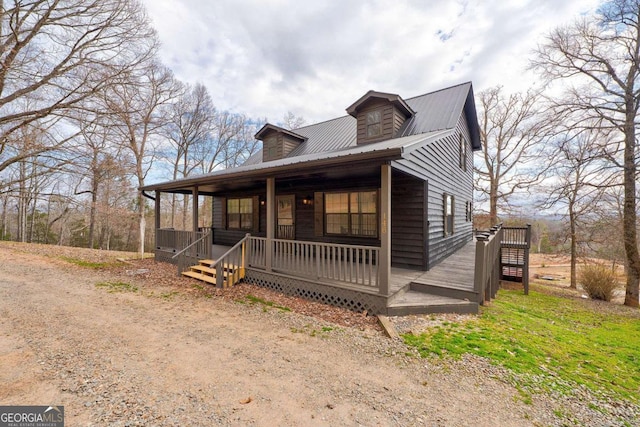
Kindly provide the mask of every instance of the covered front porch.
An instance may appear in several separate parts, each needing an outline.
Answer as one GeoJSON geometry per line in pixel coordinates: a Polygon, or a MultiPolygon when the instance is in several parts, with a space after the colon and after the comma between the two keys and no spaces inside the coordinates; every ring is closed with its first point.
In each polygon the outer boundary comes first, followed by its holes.
{"type": "Polygon", "coordinates": [[[212,245],[212,258],[188,269],[184,274],[220,287],[233,286],[232,280],[245,282],[275,290],[275,291],[353,310],[373,314],[403,315],[408,314],[452,312],[461,313],[478,313],[478,292],[475,287],[473,267],[477,242],[472,242],[427,272],[393,266],[389,273],[388,290],[382,289],[378,262],[379,248],[274,239],[270,242],[265,238],[248,235],[232,247],[219,245],[212,245]],[[269,261],[267,255],[269,245],[272,249],[269,261]]]}

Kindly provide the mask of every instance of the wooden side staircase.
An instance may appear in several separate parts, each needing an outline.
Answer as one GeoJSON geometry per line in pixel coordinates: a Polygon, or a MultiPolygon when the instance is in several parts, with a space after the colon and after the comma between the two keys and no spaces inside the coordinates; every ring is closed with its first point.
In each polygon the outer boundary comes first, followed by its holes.
{"type": "Polygon", "coordinates": [[[196,265],[190,266],[188,270],[182,272],[182,275],[188,277],[192,278],[214,285],[225,288],[233,286],[245,277],[245,270],[241,266],[230,263],[224,263],[220,269],[210,267],[216,261],[208,259],[203,259],[196,265]],[[221,286],[218,282],[218,271],[220,271],[222,275],[222,279],[221,286]]]}

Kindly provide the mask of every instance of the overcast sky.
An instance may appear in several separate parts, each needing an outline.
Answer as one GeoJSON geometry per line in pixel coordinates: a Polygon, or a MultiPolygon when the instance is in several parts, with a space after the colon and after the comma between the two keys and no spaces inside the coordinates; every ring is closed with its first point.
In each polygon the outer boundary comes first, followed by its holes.
{"type": "Polygon", "coordinates": [[[536,83],[535,76],[525,69],[532,50],[551,28],[572,22],[582,14],[592,13],[600,0],[402,0],[366,1],[358,0],[312,1],[288,0],[143,0],[162,43],[161,58],[181,80],[192,83],[201,82],[207,86],[217,108],[264,118],[277,124],[288,111],[304,117],[308,124],[344,115],[345,109],[370,89],[398,94],[408,98],[466,81],[472,81],[476,92],[501,83],[509,91],[525,90],[536,83]]]}

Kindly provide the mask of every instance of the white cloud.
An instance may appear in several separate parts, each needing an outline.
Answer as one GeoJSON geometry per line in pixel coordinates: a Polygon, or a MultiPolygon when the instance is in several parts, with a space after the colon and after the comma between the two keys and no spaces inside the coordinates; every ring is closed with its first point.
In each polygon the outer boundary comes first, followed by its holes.
{"type": "Polygon", "coordinates": [[[510,1],[496,0],[477,2],[466,0],[450,2],[413,0],[375,1],[346,0],[342,1],[302,2],[294,0],[253,1],[249,0],[143,0],[162,41],[161,57],[180,79],[190,82],[202,82],[208,87],[217,107],[279,122],[288,110],[313,122],[345,114],[344,109],[370,89],[397,93],[406,98],[469,80],[473,81],[476,91],[501,83],[509,90],[525,90],[535,83],[535,76],[525,70],[532,50],[550,29],[569,22],[597,6],[599,0],[526,0],[510,1]]]}

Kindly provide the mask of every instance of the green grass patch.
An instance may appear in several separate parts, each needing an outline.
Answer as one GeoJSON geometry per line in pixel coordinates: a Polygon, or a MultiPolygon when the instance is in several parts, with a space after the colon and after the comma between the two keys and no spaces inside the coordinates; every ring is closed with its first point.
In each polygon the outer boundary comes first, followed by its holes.
{"type": "Polygon", "coordinates": [[[61,256],[60,259],[70,263],[84,268],[97,269],[105,268],[113,265],[113,263],[107,262],[92,262],[76,258],[61,256]]]}
{"type": "Polygon", "coordinates": [[[173,298],[175,296],[179,294],[179,292],[175,291],[171,291],[169,292],[161,293],[160,296],[162,299],[169,300],[173,298]]]}
{"type": "Polygon", "coordinates": [[[138,288],[135,286],[125,282],[101,282],[94,285],[98,288],[106,288],[109,293],[120,292],[137,292],[138,288]]]}
{"type": "Polygon", "coordinates": [[[466,353],[481,356],[518,374],[530,374],[537,376],[536,385],[566,393],[576,385],[583,385],[592,390],[636,402],[640,401],[640,320],[633,310],[617,310],[618,314],[599,312],[597,307],[587,301],[575,300],[534,292],[525,297],[521,291],[502,290],[496,300],[483,309],[479,317],[462,325],[454,323],[443,324],[417,336],[410,334],[403,335],[406,344],[416,347],[422,357],[447,356],[457,358],[466,353]]]}
{"type": "Polygon", "coordinates": [[[274,308],[278,309],[282,311],[290,312],[292,310],[287,307],[279,305],[271,301],[265,300],[259,297],[250,294],[245,296],[245,300],[237,301],[243,303],[247,302],[251,304],[257,304],[262,305],[265,310],[268,308],[274,308]]]}

